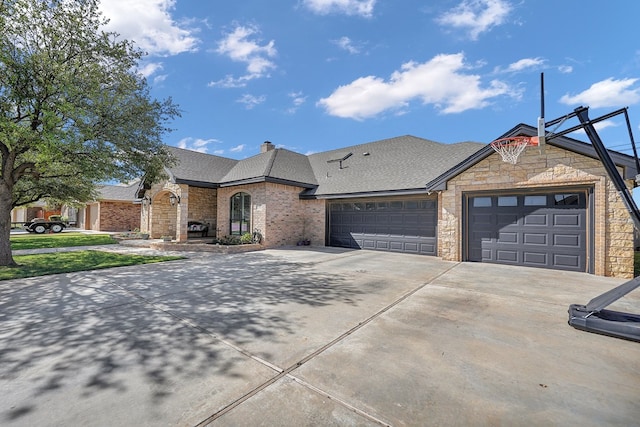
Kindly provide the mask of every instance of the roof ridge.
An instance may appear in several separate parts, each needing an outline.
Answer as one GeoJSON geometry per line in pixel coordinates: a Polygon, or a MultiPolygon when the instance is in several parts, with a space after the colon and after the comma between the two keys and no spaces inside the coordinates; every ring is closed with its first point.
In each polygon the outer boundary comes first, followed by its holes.
{"type": "Polygon", "coordinates": [[[264,176],[266,177],[270,176],[274,163],[275,163],[275,159],[279,150],[278,148],[271,150],[273,153],[270,158],[268,162],[264,172],[264,176]]]}

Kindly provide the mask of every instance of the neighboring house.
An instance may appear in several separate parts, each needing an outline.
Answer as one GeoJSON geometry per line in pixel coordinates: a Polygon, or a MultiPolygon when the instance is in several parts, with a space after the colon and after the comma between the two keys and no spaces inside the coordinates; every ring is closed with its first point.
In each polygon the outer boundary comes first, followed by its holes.
{"type": "MultiPolygon", "coordinates": [[[[209,224],[210,235],[236,235],[260,230],[265,247],[293,245],[302,240],[310,240],[312,245],[361,248],[439,256],[445,260],[487,262],[587,272],[599,275],[629,277],[633,275],[633,225],[622,201],[597,157],[591,145],[566,137],[557,138],[548,143],[543,153],[536,147],[529,147],[516,165],[505,163],[488,145],[471,142],[443,144],[411,136],[403,136],[305,156],[264,142],[258,155],[240,161],[177,148],[169,147],[179,164],[167,170],[170,179],[137,193],[142,200],[141,228],[156,238],[168,234],[180,241],[186,241],[188,221],[199,221],[209,224]]],[[[616,152],[611,155],[630,186],[637,172],[633,158],[616,152]]],[[[520,124],[502,136],[536,135],[536,128],[520,124]]]]}
{"type": "Polygon", "coordinates": [[[135,197],[139,186],[139,181],[123,185],[104,185],[98,187],[99,196],[97,201],[87,203],[85,207],[77,212],[76,221],[76,225],[79,229],[114,232],[129,231],[140,228],[141,208],[140,201],[135,197]]]}
{"type": "Polygon", "coordinates": [[[36,218],[48,219],[52,215],[60,215],[61,211],[58,209],[50,207],[43,201],[39,201],[28,206],[24,206],[11,210],[11,222],[17,226],[30,221],[36,218]]]}

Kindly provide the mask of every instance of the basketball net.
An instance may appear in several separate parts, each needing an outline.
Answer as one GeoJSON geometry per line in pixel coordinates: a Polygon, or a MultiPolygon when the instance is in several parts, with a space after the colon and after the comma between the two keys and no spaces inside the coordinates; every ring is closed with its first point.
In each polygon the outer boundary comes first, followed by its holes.
{"type": "Polygon", "coordinates": [[[538,137],[516,136],[496,140],[490,143],[490,145],[495,151],[501,155],[503,161],[513,164],[516,164],[520,155],[528,145],[534,146],[538,146],[538,137]]]}

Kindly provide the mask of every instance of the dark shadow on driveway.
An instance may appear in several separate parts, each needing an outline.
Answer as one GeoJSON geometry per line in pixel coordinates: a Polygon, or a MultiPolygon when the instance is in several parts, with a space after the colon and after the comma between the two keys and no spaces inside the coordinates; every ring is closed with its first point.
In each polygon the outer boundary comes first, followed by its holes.
{"type": "MultiPolygon", "coordinates": [[[[12,281],[0,283],[0,322],[0,397],[4,402],[0,414],[0,421],[20,420],[38,411],[47,411],[37,405],[50,399],[45,396],[62,393],[81,400],[72,407],[79,411],[91,411],[93,407],[83,407],[82,398],[94,404],[101,395],[123,394],[137,400],[148,401],[159,411],[181,391],[181,385],[200,382],[205,378],[219,376],[242,379],[244,385],[263,380],[245,369],[246,359],[219,342],[216,337],[233,338],[237,344],[256,338],[295,333],[297,319],[284,308],[291,304],[312,307],[320,307],[336,303],[356,305],[363,291],[352,286],[343,277],[315,272],[301,264],[274,262],[274,257],[259,253],[202,257],[183,261],[52,276],[32,280],[33,284],[11,291],[12,281]]],[[[51,413],[46,420],[52,424],[62,423],[51,413]]],[[[201,389],[202,398],[220,391],[201,389]]],[[[205,416],[216,409],[215,404],[202,410],[205,416]]]]}

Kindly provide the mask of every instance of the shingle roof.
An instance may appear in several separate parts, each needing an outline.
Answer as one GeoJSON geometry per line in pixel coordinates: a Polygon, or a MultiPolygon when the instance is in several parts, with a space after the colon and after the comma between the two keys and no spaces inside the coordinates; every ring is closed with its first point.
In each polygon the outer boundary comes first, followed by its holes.
{"type": "Polygon", "coordinates": [[[307,156],[284,149],[274,149],[240,161],[235,166],[221,181],[223,185],[230,185],[242,182],[247,182],[253,180],[265,180],[287,182],[299,185],[305,188],[310,188],[316,186],[316,179],[310,166],[307,156]]]}
{"type": "Polygon", "coordinates": [[[139,186],[139,179],[127,185],[107,185],[99,186],[97,189],[99,193],[98,200],[122,201],[126,201],[133,202],[136,198],[136,193],[139,186]]]}
{"type": "Polygon", "coordinates": [[[183,182],[192,184],[197,183],[210,184],[219,183],[222,179],[238,162],[237,160],[217,156],[174,147],[167,147],[176,158],[177,164],[169,169],[172,180],[178,183],[183,182]]]}
{"type": "Polygon", "coordinates": [[[333,196],[345,194],[392,191],[417,189],[424,190],[426,184],[486,145],[474,142],[465,142],[453,144],[446,144],[407,135],[310,155],[309,159],[319,185],[312,193],[316,196],[333,196]],[[338,161],[351,153],[352,155],[342,161],[342,170],[338,161]]]}
{"type": "Polygon", "coordinates": [[[284,149],[274,149],[239,161],[177,148],[169,147],[178,160],[178,165],[170,169],[173,181],[197,185],[228,186],[243,183],[268,181],[289,183],[307,189],[303,196],[310,197],[336,197],[340,195],[399,191],[403,190],[424,191],[426,183],[434,179],[482,148],[485,144],[470,142],[445,144],[407,135],[315,154],[307,156],[284,149]]]}

